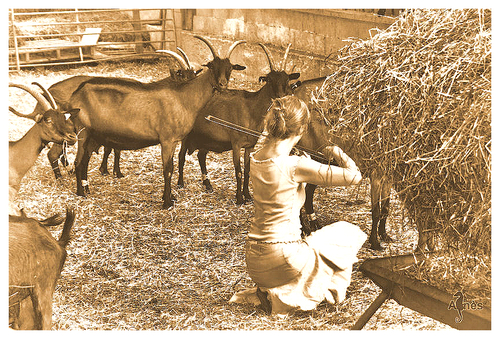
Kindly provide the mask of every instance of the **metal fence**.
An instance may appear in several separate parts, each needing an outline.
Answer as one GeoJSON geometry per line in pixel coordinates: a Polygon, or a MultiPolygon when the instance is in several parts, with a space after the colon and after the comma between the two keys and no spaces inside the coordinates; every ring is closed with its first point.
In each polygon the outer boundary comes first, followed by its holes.
{"type": "Polygon", "coordinates": [[[44,66],[66,64],[78,64],[98,61],[153,56],[157,56],[155,50],[168,49],[174,50],[177,46],[176,14],[173,9],[79,9],[57,10],[32,10],[10,9],[9,14],[9,70],[19,70],[23,67],[44,66]]]}

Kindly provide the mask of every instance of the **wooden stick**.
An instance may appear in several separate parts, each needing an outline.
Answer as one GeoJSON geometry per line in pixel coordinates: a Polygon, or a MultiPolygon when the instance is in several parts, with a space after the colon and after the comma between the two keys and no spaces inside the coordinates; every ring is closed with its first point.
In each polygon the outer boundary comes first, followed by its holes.
{"type": "Polygon", "coordinates": [[[366,311],[362,314],[358,320],[351,328],[351,330],[361,330],[373,315],[380,307],[384,302],[385,300],[389,298],[390,294],[390,292],[385,292],[387,291],[383,290],[382,291],[372,303],[366,311]]]}
{"type": "MultiPolygon", "coordinates": [[[[263,134],[261,133],[244,127],[225,120],[218,118],[214,116],[209,115],[204,118],[211,122],[215,123],[219,125],[239,132],[258,138],[263,134]]],[[[328,162],[328,159],[321,153],[311,149],[298,145],[294,147],[304,152],[308,153],[311,157],[313,159],[317,161],[324,162],[328,162]]]]}

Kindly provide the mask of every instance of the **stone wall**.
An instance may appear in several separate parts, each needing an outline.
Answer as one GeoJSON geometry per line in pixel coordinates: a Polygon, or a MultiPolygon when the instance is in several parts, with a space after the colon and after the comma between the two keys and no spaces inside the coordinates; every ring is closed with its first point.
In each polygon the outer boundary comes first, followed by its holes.
{"type": "Polygon", "coordinates": [[[280,62],[287,44],[292,43],[288,71],[294,66],[301,74],[301,80],[331,74],[333,69],[328,57],[331,53],[335,53],[348,42],[342,41],[350,37],[365,38],[370,37],[370,30],[375,28],[384,29],[394,22],[394,18],[377,15],[373,13],[348,10],[318,9],[175,9],[178,43],[195,63],[202,65],[211,59],[211,53],[193,35],[197,34],[208,38],[223,54],[235,40],[244,39],[249,43],[237,48],[231,57],[232,62],[248,66],[244,72],[232,72],[234,78],[256,82],[260,76],[266,74],[270,69],[262,49],[256,44],[260,42],[267,44],[276,61],[280,62]]]}
{"type": "Polygon", "coordinates": [[[261,42],[281,47],[285,47],[292,42],[292,49],[319,56],[326,56],[335,52],[345,44],[344,40],[350,37],[365,38],[370,37],[370,30],[375,28],[384,29],[394,22],[392,18],[364,12],[344,10],[324,9],[197,9],[192,17],[193,23],[193,32],[233,39],[244,39],[250,42],[261,42]]]}

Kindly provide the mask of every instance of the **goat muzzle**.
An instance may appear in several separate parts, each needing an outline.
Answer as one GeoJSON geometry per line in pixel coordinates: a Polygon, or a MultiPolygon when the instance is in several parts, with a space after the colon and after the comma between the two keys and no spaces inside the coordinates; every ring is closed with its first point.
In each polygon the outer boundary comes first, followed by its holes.
{"type": "Polygon", "coordinates": [[[66,133],[64,136],[64,140],[67,144],[72,145],[73,145],[78,141],[76,133],[66,133]]]}

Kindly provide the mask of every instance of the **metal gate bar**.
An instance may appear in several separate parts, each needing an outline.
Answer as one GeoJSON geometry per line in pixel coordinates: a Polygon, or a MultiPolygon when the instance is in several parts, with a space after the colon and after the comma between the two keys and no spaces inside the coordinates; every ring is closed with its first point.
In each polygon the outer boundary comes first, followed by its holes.
{"type": "Polygon", "coordinates": [[[177,46],[177,26],[173,9],[105,9],[91,10],[81,9],[44,12],[34,12],[16,13],[14,9],[9,9],[9,22],[11,30],[9,38],[9,71],[19,70],[23,67],[80,64],[99,61],[116,60],[145,57],[150,58],[158,54],[145,51],[148,46],[153,50],[170,48],[174,51],[177,46]],[[108,41],[100,41],[90,47],[98,54],[91,53],[84,58],[81,47],[89,47],[85,45],[79,46],[74,37],[81,38],[86,35],[96,34],[82,32],[83,28],[96,27],[103,28],[99,34],[101,38],[108,36],[108,41]],[[29,35],[24,33],[19,34],[17,27],[21,26],[41,28],[45,26],[60,27],[74,26],[76,31],[50,34],[45,33],[29,35]],[[85,18],[85,14],[98,14],[101,13],[127,13],[128,19],[110,20],[110,18],[102,18],[105,20],[89,21],[85,18]],[[55,22],[45,23],[23,21],[24,25],[20,25],[21,18],[30,16],[37,18],[46,17],[53,18],[55,22]],[[74,15],[76,20],[60,22],[56,22],[61,15],[74,15]],[[156,17],[140,19],[143,11],[153,13],[157,10],[156,17]],[[125,27],[106,29],[108,24],[117,24],[125,27]],[[79,54],[70,52],[74,49],[79,49],[80,60],[75,61],[79,54]],[[125,36],[119,38],[120,34],[134,36],[130,40],[125,36]],[[147,29],[145,25],[156,27],[155,29],[147,29]],[[53,51],[57,51],[55,57],[51,56],[53,51]],[[79,21],[81,16],[86,21],[79,21]],[[21,60],[21,54],[26,56],[21,60]],[[35,60],[29,60],[31,55],[35,60]],[[114,34],[113,40],[109,35],[114,34]],[[41,43],[29,42],[34,40],[41,43]],[[63,49],[66,53],[60,53],[63,49]]]}

